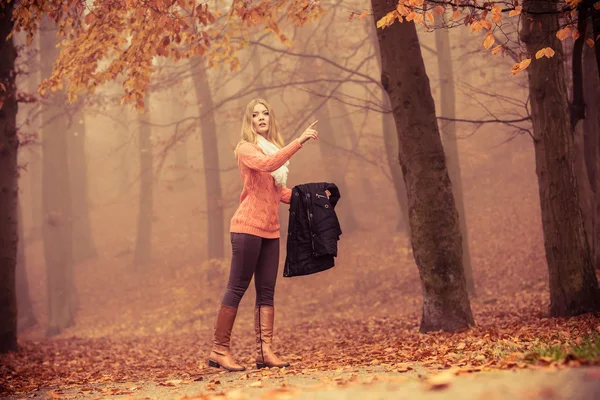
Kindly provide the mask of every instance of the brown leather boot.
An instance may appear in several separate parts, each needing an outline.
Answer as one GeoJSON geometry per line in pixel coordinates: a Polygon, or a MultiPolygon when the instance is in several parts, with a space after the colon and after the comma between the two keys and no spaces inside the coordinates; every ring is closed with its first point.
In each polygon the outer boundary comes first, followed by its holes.
{"type": "Polygon", "coordinates": [[[279,359],[273,352],[271,348],[273,335],[274,317],[274,307],[262,305],[255,307],[255,326],[257,350],[256,361],[257,369],[268,367],[288,367],[290,364],[279,359]]]}
{"type": "Polygon", "coordinates": [[[237,308],[231,307],[221,304],[220,303],[217,313],[214,330],[212,351],[209,356],[208,363],[209,366],[218,368],[221,367],[229,371],[242,371],[246,369],[234,361],[231,355],[230,348],[230,338],[237,312],[237,308]]]}

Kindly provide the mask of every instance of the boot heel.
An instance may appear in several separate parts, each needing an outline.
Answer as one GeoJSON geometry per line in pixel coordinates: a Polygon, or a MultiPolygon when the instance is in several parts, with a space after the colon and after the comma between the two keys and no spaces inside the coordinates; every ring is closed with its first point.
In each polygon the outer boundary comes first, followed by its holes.
{"type": "Polygon", "coordinates": [[[212,360],[209,360],[208,362],[208,366],[211,367],[220,368],[220,364],[212,360]]]}
{"type": "Polygon", "coordinates": [[[257,370],[258,369],[268,368],[266,367],[268,366],[264,363],[256,363],[257,370]]]}

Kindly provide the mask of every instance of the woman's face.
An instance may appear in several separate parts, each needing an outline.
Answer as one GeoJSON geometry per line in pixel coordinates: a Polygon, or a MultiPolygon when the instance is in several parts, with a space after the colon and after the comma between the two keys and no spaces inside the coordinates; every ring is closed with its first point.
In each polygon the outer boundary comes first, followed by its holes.
{"type": "Polygon", "coordinates": [[[263,104],[259,103],[254,106],[252,117],[252,125],[255,131],[262,136],[266,136],[269,130],[270,123],[269,118],[269,113],[266,107],[263,104]]]}

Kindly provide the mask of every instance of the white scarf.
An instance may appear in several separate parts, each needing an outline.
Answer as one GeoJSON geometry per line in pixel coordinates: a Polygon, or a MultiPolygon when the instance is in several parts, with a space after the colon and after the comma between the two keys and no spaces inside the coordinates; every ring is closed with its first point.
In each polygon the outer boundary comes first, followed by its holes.
{"type": "MultiPolygon", "coordinates": [[[[284,165],[279,168],[271,173],[274,178],[276,184],[285,188],[287,180],[289,170],[286,166],[290,164],[288,160],[284,165]]],[[[265,154],[270,155],[275,153],[280,150],[276,145],[269,141],[261,135],[257,135],[257,142],[258,146],[262,149],[265,154]]]]}

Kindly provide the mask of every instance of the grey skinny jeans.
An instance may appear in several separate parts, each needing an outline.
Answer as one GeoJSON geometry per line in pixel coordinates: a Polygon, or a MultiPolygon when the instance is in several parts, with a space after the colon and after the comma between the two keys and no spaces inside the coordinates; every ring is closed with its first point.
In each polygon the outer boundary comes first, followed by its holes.
{"type": "Polygon", "coordinates": [[[226,292],[222,300],[222,304],[232,307],[237,308],[254,275],[256,292],[256,306],[263,305],[274,306],[274,294],[279,262],[279,238],[269,239],[245,233],[231,233],[232,253],[232,258],[229,278],[226,292]]]}

